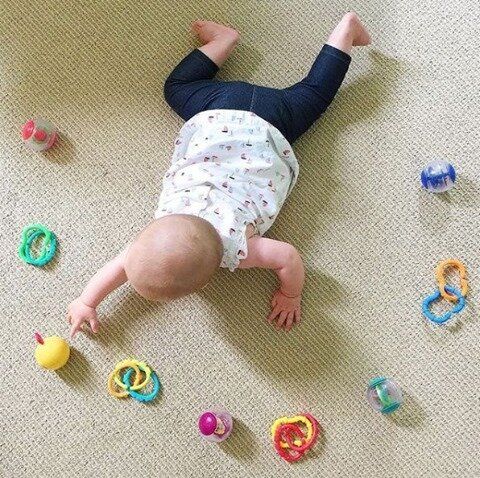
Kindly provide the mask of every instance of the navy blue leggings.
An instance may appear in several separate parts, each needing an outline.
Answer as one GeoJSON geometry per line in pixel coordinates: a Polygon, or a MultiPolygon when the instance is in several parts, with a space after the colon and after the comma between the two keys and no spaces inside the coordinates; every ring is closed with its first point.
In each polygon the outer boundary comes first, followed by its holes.
{"type": "Polygon", "coordinates": [[[217,65],[200,50],[194,50],[177,65],[165,82],[164,93],[166,101],[180,117],[187,121],[192,117],[202,111],[218,109],[227,109],[249,111],[253,112],[279,129],[291,144],[306,131],[321,115],[333,100],[347,72],[351,59],[349,55],[329,45],[324,45],[307,76],[299,82],[287,88],[278,89],[255,85],[240,81],[221,81],[214,78],[219,69],[217,65]]]}

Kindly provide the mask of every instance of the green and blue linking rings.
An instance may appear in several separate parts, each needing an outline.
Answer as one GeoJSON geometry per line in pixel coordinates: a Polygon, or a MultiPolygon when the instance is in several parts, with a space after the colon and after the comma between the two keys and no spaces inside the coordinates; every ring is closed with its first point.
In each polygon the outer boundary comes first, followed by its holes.
{"type": "Polygon", "coordinates": [[[32,224],[24,228],[22,232],[21,241],[18,251],[19,258],[27,263],[37,267],[42,267],[51,261],[55,254],[57,247],[57,240],[55,234],[43,225],[39,224],[32,224]],[[32,255],[32,244],[38,239],[42,241],[39,253],[35,256],[32,255]]]}

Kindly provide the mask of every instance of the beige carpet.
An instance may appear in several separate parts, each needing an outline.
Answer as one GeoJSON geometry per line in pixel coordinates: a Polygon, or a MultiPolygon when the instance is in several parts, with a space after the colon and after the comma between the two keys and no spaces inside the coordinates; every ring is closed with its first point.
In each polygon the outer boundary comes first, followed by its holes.
{"type": "Polygon", "coordinates": [[[1,404],[0,475],[7,477],[230,477],[315,476],[380,477],[480,477],[480,362],[479,329],[480,121],[479,0],[452,2],[407,0],[323,1],[316,0],[130,1],[9,0],[0,5],[1,290],[0,303],[1,404]],[[301,179],[270,235],[293,242],[302,252],[308,271],[302,326],[289,335],[275,332],[265,321],[274,276],[261,271],[221,272],[205,293],[161,307],[149,304],[124,287],[101,307],[103,330],[97,337],[79,336],[69,364],[57,374],[38,370],[33,360],[33,331],[68,336],[65,309],[97,268],[118,251],[152,217],[173,140],[182,123],[162,100],[162,84],[171,67],[195,44],[188,32],[189,22],[201,16],[233,24],[243,33],[242,42],[221,75],[281,87],[297,81],[308,69],[328,32],[347,8],[356,8],[372,31],[376,47],[356,52],[345,86],[326,116],[295,146],[301,162],[301,179]],[[468,308],[455,330],[430,330],[420,312],[421,299],[435,288],[433,270],[438,260],[451,256],[464,260],[470,273],[471,293],[468,308]],[[267,432],[275,417],[310,410],[326,430],[314,453],[296,465],[285,464],[274,454],[267,432]],[[147,360],[159,373],[165,389],[161,399],[151,406],[113,399],[106,393],[106,378],[116,362],[129,355],[147,360]],[[15,253],[22,227],[38,220],[57,232],[61,245],[58,260],[45,270],[22,265],[15,253]],[[407,397],[403,409],[390,419],[372,412],[364,398],[367,380],[378,373],[396,378],[407,397]],[[44,156],[31,153],[22,146],[18,131],[23,120],[38,114],[53,120],[63,134],[57,147],[44,156]],[[455,163],[461,176],[456,191],[439,198],[420,191],[418,177],[423,164],[439,156],[455,163]],[[205,443],[197,437],[196,416],[212,404],[224,404],[235,417],[235,434],[222,446],[205,443]]]}

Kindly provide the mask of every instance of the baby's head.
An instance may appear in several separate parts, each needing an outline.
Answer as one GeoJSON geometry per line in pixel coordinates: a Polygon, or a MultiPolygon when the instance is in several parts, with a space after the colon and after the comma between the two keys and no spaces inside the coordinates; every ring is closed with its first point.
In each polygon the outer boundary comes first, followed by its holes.
{"type": "Polygon", "coordinates": [[[223,252],[221,239],[214,227],[208,222],[195,216],[178,214],[166,216],[150,223],[138,236],[128,250],[125,263],[125,269],[129,282],[138,293],[149,300],[167,300],[183,296],[198,290],[206,285],[219,267],[223,252]]]}

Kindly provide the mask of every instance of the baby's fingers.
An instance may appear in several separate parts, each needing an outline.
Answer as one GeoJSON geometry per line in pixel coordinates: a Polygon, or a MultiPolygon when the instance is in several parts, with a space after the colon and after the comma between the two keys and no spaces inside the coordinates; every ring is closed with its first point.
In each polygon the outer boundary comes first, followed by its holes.
{"type": "Polygon", "coordinates": [[[282,311],[280,314],[275,327],[277,330],[281,329],[287,318],[288,314],[288,312],[286,311],[282,311]]]}
{"type": "Polygon", "coordinates": [[[295,317],[295,321],[298,325],[301,321],[301,311],[302,310],[298,309],[296,311],[295,309],[294,315],[295,317]]]}
{"type": "Polygon", "coordinates": [[[292,327],[294,320],[295,316],[295,312],[289,312],[286,321],[285,329],[288,333],[292,327]]]}
{"type": "Polygon", "coordinates": [[[277,306],[275,306],[272,310],[270,314],[269,315],[267,320],[271,323],[280,313],[281,312],[281,308],[277,306]]]}
{"type": "Polygon", "coordinates": [[[82,325],[83,321],[81,319],[79,320],[75,320],[71,318],[70,321],[70,322],[72,326],[70,330],[70,337],[73,338],[77,333],[77,332],[81,330],[82,325]]]}
{"type": "Polygon", "coordinates": [[[89,321],[90,326],[93,333],[97,333],[99,330],[100,326],[99,321],[95,318],[91,318],[89,321]]]}

